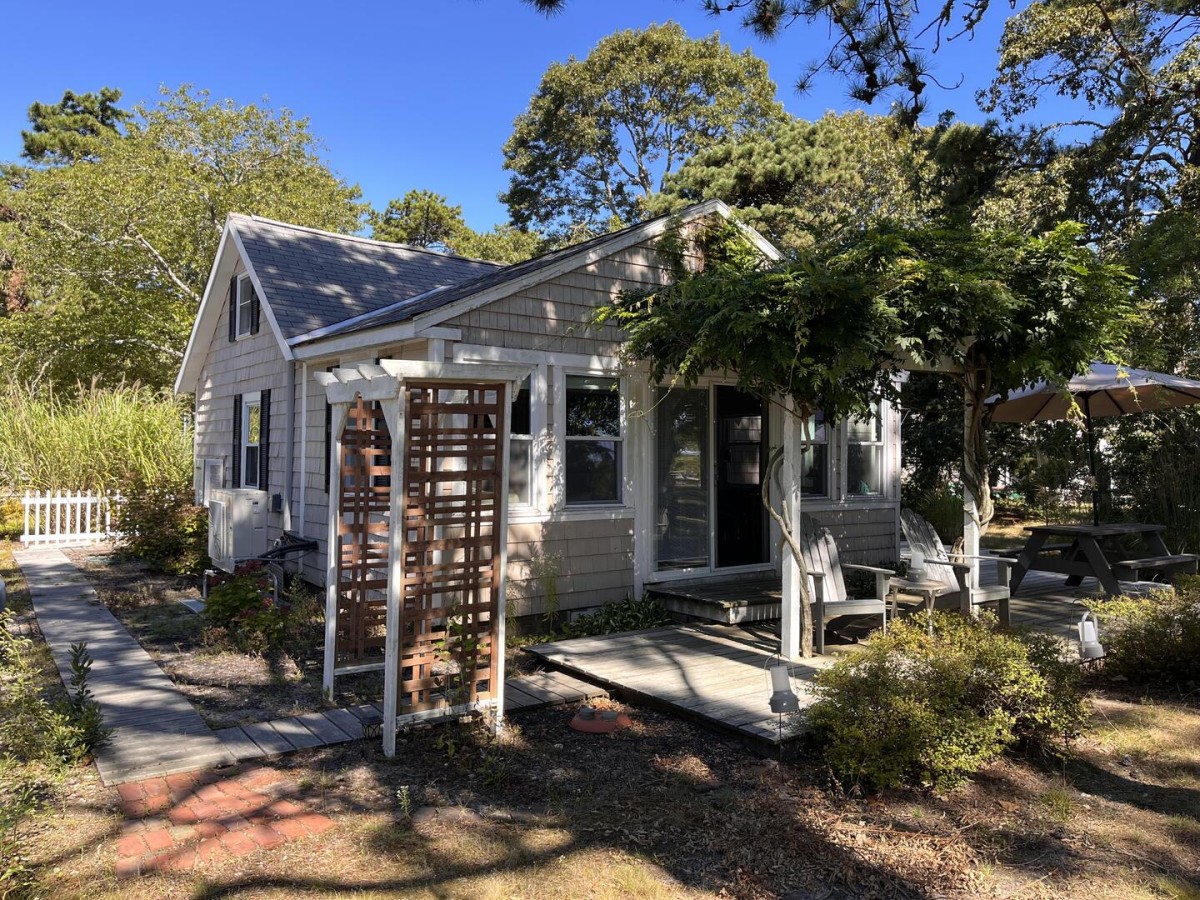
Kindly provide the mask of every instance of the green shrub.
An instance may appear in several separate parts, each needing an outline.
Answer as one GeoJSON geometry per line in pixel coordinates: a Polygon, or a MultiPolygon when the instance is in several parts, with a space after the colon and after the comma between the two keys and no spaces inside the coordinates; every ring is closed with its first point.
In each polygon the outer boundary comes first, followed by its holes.
{"type": "Polygon", "coordinates": [[[29,818],[42,807],[44,786],[28,777],[24,771],[10,762],[0,761],[0,898],[18,898],[32,895],[34,884],[33,872],[26,861],[24,847],[26,835],[22,831],[29,818]]]}
{"type": "Polygon", "coordinates": [[[121,491],[124,500],[116,509],[114,517],[116,530],[121,534],[120,545],[122,551],[170,574],[201,574],[210,564],[207,549],[207,510],[194,504],[192,486],[186,481],[173,476],[150,481],[136,475],[125,483],[121,491]]]}
{"type": "Polygon", "coordinates": [[[283,649],[294,657],[300,657],[323,640],[324,609],[320,598],[300,577],[292,577],[284,593],[283,627],[282,642],[283,649]]]}
{"type": "Polygon", "coordinates": [[[1138,683],[1154,683],[1193,689],[1200,686],[1200,576],[1179,576],[1175,591],[1156,591],[1146,597],[1125,597],[1088,601],[1087,605],[1095,612],[1101,624],[1100,640],[1106,651],[1104,670],[1106,674],[1120,676],[1138,683]]]}
{"type": "Polygon", "coordinates": [[[43,696],[38,670],[34,658],[34,645],[30,639],[13,634],[8,630],[9,614],[0,612],[0,753],[21,762],[77,763],[86,759],[108,739],[110,730],[104,727],[99,708],[92,697],[87,685],[91,662],[84,643],[72,645],[72,671],[71,690],[64,700],[52,703],[43,696]]]}
{"type": "Polygon", "coordinates": [[[924,615],[896,623],[886,635],[876,635],[861,652],[840,661],[817,678],[817,701],[806,713],[815,738],[834,774],[846,784],[869,790],[912,784],[951,787],[1006,749],[1020,743],[1045,748],[1077,734],[1085,716],[1078,667],[1063,658],[1060,645],[1041,635],[1017,635],[996,630],[993,617],[973,621],[952,613],[936,613],[932,636],[927,630],[924,615]]]}
{"type": "Polygon", "coordinates": [[[563,628],[563,635],[569,637],[584,637],[647,629],[670,624],[671,619],[662,603],[658,600],[647,596],[640,600],[630,598],[605,604],[593,613],[581,615],[563,628]]]}
{"type": "Polygon", "coordinates": [[[15,498],[0,501],[0,539],[6,539],[12,541],[18,540],[24,532],[24,507],[20,500],[15,498]]]}
{"type": "Polygon", "coordinates": [[[237,567],[232,575],[217,578],[211,583],[203,614],[210,626],[225,630],[240,649],[262,653],[278,647],[284,635],[285,615],[275,603],[271,593],[271,582],[261,563],[251,562],[237,567]]]}

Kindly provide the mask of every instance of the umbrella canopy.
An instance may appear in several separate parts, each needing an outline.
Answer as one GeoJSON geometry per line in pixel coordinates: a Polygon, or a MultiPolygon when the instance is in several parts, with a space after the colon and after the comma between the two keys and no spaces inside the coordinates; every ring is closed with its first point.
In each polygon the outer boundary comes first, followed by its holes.
{"type": "Polygon", "coordinates": [[[1094,362],[1085,374],[1072,377],[1064,388],[1043,381],[1003,397],[995,396],[987,401],[992,410],[992,422],[1023,423],[1068,419],[1075,403],[1082,412],[1087,430],[1090,470],[1093,488],[1092,493],[1093,524],[1099,525],[1097,469],[1093,419],[1187,406],[1200,403],[1200,382],[1173,375],[1094,362]]]}
{"type": "Polygon", "coordinates": [[[1064,389],[1043,381],[1009,394],[1006,398],[994,397],[987,402],[993,409],[992,421],[1015,423],[1062,420],[1070,417],[1073,397],[1086,418],[1101,418],[1190,405],[1200,403],[1200,382],[1172,375],[1102,363],[1093,363],[1085,374],[1072,377],[1064,389]]]}

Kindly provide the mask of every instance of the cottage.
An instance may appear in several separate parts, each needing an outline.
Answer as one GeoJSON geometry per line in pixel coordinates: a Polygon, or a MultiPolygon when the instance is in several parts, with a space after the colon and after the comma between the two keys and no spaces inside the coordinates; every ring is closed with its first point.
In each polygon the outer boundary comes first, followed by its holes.
{"type": "MultiPolygon", "coordinates": [[[[315,585],[326,582],[332,433],[330,407],[316,377],[337,367],[400,360],[524,366],[529,373],[511,399],[508,480],[507,596],[517,617],[546,613],[548,598],[564,613],[643,593],[648,585],[781,571],[779,540],[759,501],[759,475],[768,447],[782,443],[782,412],[735,388],[733,376],[717,373],[693,387],[666,389],[621,364],[619,332],[589,326],[592,311],[622,290],[662,284],[668,270],[654,248],[668,230],[731,215],[724,203],[711,201],[510,266],[239,215],[229,216],[175,387],[195,397],[195,488],[198,503],[221,499],[212,525],[237,545],[214,544],[217,557],[252,555],[285,530],[313,539],[321,549],[304,557],[301,573],[315,585]],[[225,504],[254,504],[249,526],[236,528],[246,514],[225,504]]],[[[804,457],[804,509],[832,530],[848,559],[867,563],[896,558],[899,528],[899,415],[885,403],[871,422],[813,422],[813,444],[804,457]]],[[[778,251],[749,229],[746,234],[769,257],[778,251]]]]}

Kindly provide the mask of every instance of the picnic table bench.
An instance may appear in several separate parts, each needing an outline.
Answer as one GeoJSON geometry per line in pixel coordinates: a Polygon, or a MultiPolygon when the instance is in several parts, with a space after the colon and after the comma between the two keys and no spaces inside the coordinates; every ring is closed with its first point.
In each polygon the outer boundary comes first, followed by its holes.
{"type": "Polygon", "coordinates": [[[1049,571],[1067,575],[1067,586],[1077,586],[1086,577],[1095,577],[1106,594],[1121,594],[1120,580],[1139,581],[1143,572],[1164,575],[1177,572],[1197,572],[1200,556],[1193,554],[1171,554],[1161,537],[1165,526],[1139,523],[1117,523],[1104,525],[1056,525],[1034,526],[1025,529],[1030,535],[1012,571],[1010,587],[1014,594],[1029,570],[1049,571]],[[1126,558],[1128,551],[1112,546],[1120,538],[1134,538],[1143,545],[1145,555],[1135,558],[1126,558]],[[1049,543],[1049,537],[1070,538],[1066,543],[1049,543]]]}

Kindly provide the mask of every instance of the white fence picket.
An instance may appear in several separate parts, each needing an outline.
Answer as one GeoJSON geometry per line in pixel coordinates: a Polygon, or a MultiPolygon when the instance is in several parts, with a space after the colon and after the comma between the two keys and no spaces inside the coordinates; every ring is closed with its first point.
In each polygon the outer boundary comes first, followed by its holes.
{"type": "Polygon", "coordinates": [[[25,545],[82,543],[109,539],[115,536],[112,526],[112,508],[121,502],[120,495],[108,496],[79,491],[37,492],[27,491],[22,498],[24,510],[24,533],[20,539],[25,545]]]}

